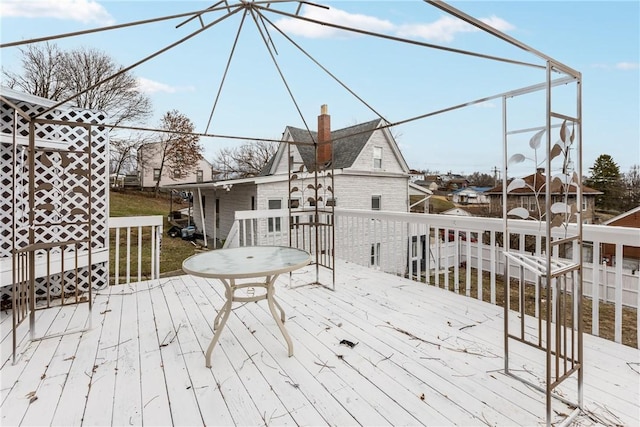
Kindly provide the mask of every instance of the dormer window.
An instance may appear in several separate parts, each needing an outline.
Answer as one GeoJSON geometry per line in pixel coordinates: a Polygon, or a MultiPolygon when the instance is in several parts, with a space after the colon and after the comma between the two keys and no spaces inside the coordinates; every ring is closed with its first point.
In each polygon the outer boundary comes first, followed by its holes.
{"type": "Polygon", "coordinates": [[[382,167],[382,147],[373,147],[373,168],[376,169],[381,169],[382,167]]]}

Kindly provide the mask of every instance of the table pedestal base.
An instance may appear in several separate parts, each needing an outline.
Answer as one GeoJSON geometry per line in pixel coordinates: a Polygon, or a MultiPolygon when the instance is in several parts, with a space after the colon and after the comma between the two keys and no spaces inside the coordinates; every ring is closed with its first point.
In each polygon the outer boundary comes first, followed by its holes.
{"type": "Polygon", "coordinates": [[[293,356],[293,344],[284,326],[285,319],[285,315],[284,311],[274,297],[275,292],[274,283],[279,275],[267,276],[265,282],[260,282],[244,283],[236,285],[235,279],[218,279],[225,285],[225,292],[226,302],[218,313],[213,323],[213,327],[215,332],[205,354],[205,361],[207,369],[211,367],[211,355],[214,348],[227,321],[231,311],[233,302],[253,302],[266,299],[271,313],[282,334],[287,344],[289,357],[293,356]],[[254,296],[236,296],[235,292],[240,289],[249,288],[249,287],[265,289],[265,294],[254,296]]]}

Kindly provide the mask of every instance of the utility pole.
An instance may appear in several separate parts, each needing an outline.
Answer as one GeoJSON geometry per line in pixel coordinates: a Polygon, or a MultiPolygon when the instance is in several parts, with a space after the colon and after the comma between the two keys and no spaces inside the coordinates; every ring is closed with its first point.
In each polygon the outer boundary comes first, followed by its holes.
{"type": "Polygon", "coordinates": [[[498,185],[497,184],[499,177],[499,171],[497,167],[495,165],[493,169],[494,181],[494,187],[498,185]]]}

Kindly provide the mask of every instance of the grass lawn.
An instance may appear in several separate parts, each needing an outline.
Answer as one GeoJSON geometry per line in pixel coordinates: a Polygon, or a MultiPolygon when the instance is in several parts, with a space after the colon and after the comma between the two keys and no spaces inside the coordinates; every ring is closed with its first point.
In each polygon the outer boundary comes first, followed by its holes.
{"type": "MultiPolygon", "coordinates": [[[[122,192],[110,191],[110,217],[160,215],[164,216],[160,270],[161,275],[166,275],[181,269],[182,261],[196,252],[196,247],[191,242],[176,238],[169,237],[166,233],[170,226],[167,217],[171,208],[170,199],[165,195],[155,198],[152,193],[140,192],[122,192]]],[[[142,246],[143,262],[141,267],[143,279],[149,277],[150,271],[150,246],[151,238],[149,230],[145,230],[142,236],[143,242],[142,246]]],[[[119,270],[121,275],[126,274],[126,244],[125,231],[121,231],[120,240],[120,257],[119,270]]],[[[137,246],[138,236],[137,229],[133,229],[131,238],[132,262],[130,269],[132,275],[137,277],[137,263],[133,262],[137,257],[137,246]]],[[[115,231],[110,231],[110,276],[114,278],[115,268],[115,231]]],[[[179,204],[173,203],[173,210],[184,208],[187,204],[179,204]]]]}
{"type": "MultiPolygon", "coordinates": [[[[599,307],[599,336],[606,339],[613,341],[615,334],[615,304],[600,302],[599,307]]],[[[622,312],[622,343],[637,349],[637,331],[636,322],[637,310],[623,305],[622,312]]],[[[592,303],[591,299],[584,297],[582,306],[584,333],[590,333],[592,326],[592,303]]],[[[525,301],[526,313],[533,316],[535,312],[535,292],[533,286],[525,286],[525,301]]],[[[504,280],[502,276],[496,276],[496,304],[502,307],[504,306],[504,280]]],[[[483,270],[482,285],[482,300],[490,303],[490,274],[483,270]]],[[[478,297],[477,274],[477,269],[471,268],[471,280],[470,295],[474,298],[478,297]]],[[[440,287],[445,287],[451,291],[455,291],[453,269],[450,270],[448,286],[445,286],[444,274],[440,273],[440,287]]],[[[511,307],[518,307],[517,294],[517,280],[512,280],[511,287],[511,307]]],[[[461,266],[459,270],[460,282],[466,275],[466,267],[461,266]]],[[[466,290],[461,283],[459,290],[459,294],[465,294],[466,290]]],[[[430,277],[431,283],[435,284],[435,277],[432,273],[430,277]]],[[[570,307],[570,297],[566,300],[570,307]]]]}

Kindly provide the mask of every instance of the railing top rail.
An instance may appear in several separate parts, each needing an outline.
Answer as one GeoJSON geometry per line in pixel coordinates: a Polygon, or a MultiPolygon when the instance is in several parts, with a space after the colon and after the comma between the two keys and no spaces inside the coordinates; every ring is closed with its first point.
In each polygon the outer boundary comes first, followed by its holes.
{"type": "Polygon", "coordinates": [[[163,215],[155,215],[153,216],[143,216],[121,217],[109,217],[109,228],[122,228],[127,227],[150,226],[159,226],[163,225],[163,215]]]}
{"type": "MultiPolygon", "coordinates": [[[[501,218],[471,217],[436,214],[428,214],[401,212],[346,209],[335,207],[335,218],[347,217],[376,219],[386,221],[394,221],[428,225],[432,227],[480,232],[486,231],[493,232],[503,232],[504,223],[501,218]]],[[[583,224],[583,240],[587,242],[610,243],[620,243],[626,246],[640,246],[640,229],[635,228],[600,225],[583,224]]],[[[533,220],[510,220],[509,232],[517,234],[535,235],[544,234],[543,224],[533,220]]],[[[236,211],[236,219],[250,219],[284,217],[288,217],[290,212],[286,209],[268,210],[236,211]]],[[[577,235],[576,224],[569,224],[566,230],[558,229],[553,233],[554,237],[562,239],[577,235]]],[[[294,215],[306,215],[310,212],[294,212],[294,215]]]]}

